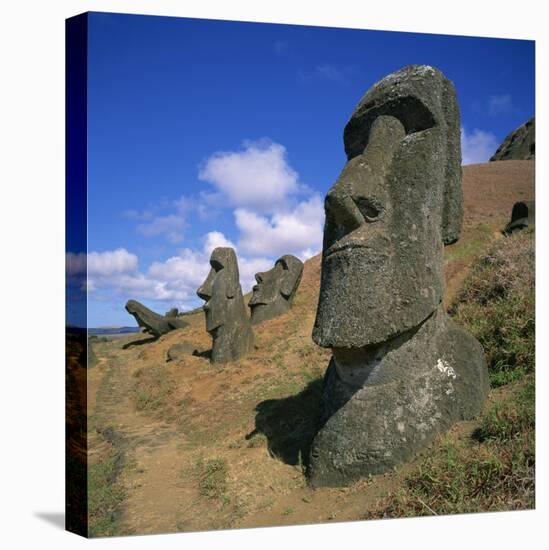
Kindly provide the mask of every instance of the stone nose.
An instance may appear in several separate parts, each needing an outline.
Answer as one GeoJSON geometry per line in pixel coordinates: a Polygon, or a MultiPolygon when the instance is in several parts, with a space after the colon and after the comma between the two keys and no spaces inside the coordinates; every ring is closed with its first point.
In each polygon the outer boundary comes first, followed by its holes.
{"type": "Polygon", "coordinates": [[[211,293],[207,292],[204,286],[202,286],[197,290],[197,294],[202,300],[207,301],[209,301],[211,298],[211,293]]]}
{"type": "Polygon", "coordinates": [[[340,227],[345,228],[347,232],[356,229],[366,222],[366,221],[353,197],[350,195],[343,184],[340,188],[336,188],[327,195],[325,203],[325,210],[333,223],[340,227]]]}

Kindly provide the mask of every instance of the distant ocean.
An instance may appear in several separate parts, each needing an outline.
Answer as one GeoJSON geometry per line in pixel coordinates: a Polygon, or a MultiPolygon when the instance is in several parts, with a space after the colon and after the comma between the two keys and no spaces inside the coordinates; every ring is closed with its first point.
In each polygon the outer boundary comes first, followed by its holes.
{"type": "Polygon", "coordinates": [[[88,328],[88,335],[106,335],[125,334],[136,333],[140,331],[140,327],[101,327],[97,328],[88,328]]]}

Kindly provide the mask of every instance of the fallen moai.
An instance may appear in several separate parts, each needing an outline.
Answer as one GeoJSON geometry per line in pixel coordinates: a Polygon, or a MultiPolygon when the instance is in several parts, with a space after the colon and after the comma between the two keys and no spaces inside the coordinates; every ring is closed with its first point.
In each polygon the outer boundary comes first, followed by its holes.
{"type": "Polygon", "coordinates": [[[284,255],[276,261],[274,267],[269,271],[257,273],[255,277],[257,284],[253,288],[253,293],[248,305],[251,310],[251,323],[256,324],[271,319],[289,311],[301,280],[303,269],[303,263],[293,255],[284,255]]]}
{"type": "Polygon", "coordinates": [[[510,235],[515,232],[526,228],[535,226],[535,201],[521,201],[515,203],[512,210],[511,221],[508,223],[503,232],[506,235],[510,235]]]}
{"type": "Polygon", "coordinates": [[[224,247],[219,247],[213,250],[210,260],[211,269],[205,281],[197,291],[197,295],[207,303],[203,307],[205,313],[206,327],[207,332],[212,336],[212,345],[211,362],[220,363],[236,360],[248,353],[253,348],[254,336],[246,309],[239,280],[239,273],[236,255],[232,248],[224,247]]]}
{"type": "Polygon", "coordinates": [[[144,328],[144,331],[157,337],[159,337],[173,330],[187,327],[188,323],[182,320],[178,315],[178,309],[171,309],[165,316],[159,314],[151,310],[142,304],[134,300],[129,300],[126,304],[125,308],[136,320],[139,326],[144,328]]]}
{"type": "Polygon", "coordinates": [[[441,72],[429,66],[408,66],[376,83],[360,101],[343,133],[348,162],[326,197],[321,285],[313,338],[318,345],[331,348],[333,354],[325,376],[321,400],[321,420],[309,454],[309,479],[314,486],[346,485],[362,477],[383,472],[409,460],[438,433],[446,430],[457,421],[472,418],[480,412],[488,392],[488,373],[481,344],[448,317],[443,307],[443,246],[459,239],[463,215],[461,181],[460,116],[453,85],[441,72]]]}

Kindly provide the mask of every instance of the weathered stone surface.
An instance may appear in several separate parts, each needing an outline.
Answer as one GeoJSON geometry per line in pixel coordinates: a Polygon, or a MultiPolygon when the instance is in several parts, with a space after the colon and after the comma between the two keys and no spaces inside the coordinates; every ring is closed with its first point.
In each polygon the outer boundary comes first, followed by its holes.
{"type": "Polygon", "coordinates": [[[495,153],[490,159],[490,161],[509,160],[530,160],[535,159],[535,117],[532,118],[509,134],[498,148],[495,153]]]}
{"type": "MultiPolygon", "coordinates": [[[[134,300],[129,300],[126,304],[125,308],[136,320],[139,326],[144,328],[144,331],[158,337],[173,330],[186,327],[189,324],[176,315],[163,316],[151,310],[142,304],[134,300]]],[[[172,313],[178,310],[171,310],[172,313]]]]}
{"type": "Polygon", "coordinates": [[[312,485],[343,485],[370,474],[384,472],[396,464],[409,460],[420,447],[458,420],[476,415],[481,409],[488,387],[487,369],[481,347],[475,339],[454,325],[442,308],[443,282],[442,259],[443,246],[458,239],[463,218],[459,111],[453,85],[440,71],[428,66],[408,66],[375,84],[362,99],[345,128],[344,137],[348,163],[327,195],[320,295],[312,339],[319,345],[332,348],[333,356],[325,378],[321,405],[322,421],[311,449],[309,472],[312,485]]]}
{"type": "Polygon", "coordinates": [[[239,273],[236,255],[232,248],[224,247],[219,247],[213,250],[210,260],[211,269],[207,278],[197,291],[198,296],[207,302],[203,307],[205,313],[206,329],[211,335],[213,340],[211,358],[212,362],[220,363],[237,360],[252,349],[254,341],[253,333],[246,309],[239,280],[239,273]]]}
{"type": "Polygon", "coordinates": [[[183,357],[195,354],[196,350],[196,346],[190,342],[186,341],[175,344],[168,349],[167,353],[166,362],[177,361],[183,358],[183,357]]]}
{"type": "Polygon", "coordinates": [[[255,277],[257,284],[253,288],[253,293],[248,305],[251,310],[251,321],[253,325],[286,313],[290,309],[301,280],[303,269],[303,263],[293,255],[284,255],[276,261],[274,266],[270,271],[257,273],[255,277]]]}
{"type": "Polygon", "coordinates": [[[504,234],[509,235],[515,232],[526,228],[535,226],[535,201],[521,201],[514,204],[511,216],[511,220],[504,229],[504,234]]]}

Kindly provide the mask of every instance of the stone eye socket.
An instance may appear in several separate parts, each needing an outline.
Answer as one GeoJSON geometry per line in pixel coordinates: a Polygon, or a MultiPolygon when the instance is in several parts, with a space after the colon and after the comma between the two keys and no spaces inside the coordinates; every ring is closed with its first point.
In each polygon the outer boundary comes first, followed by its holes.
{"type": "Polygon", "coordinates": [[[363,197],[359,197],[354,200],[357,206],[365,220],[369,222],[373,222],[378,220],[382,217],[383,209],[375,200],[369,198],[363,197]]]}
{"type": "Polygon", "coordinates": [[[214,260],[213,260],[209,263],[211,263],[211,267],[217,272],[218,272],[223,269],[224,266],[220,263],[214,260]]]}

